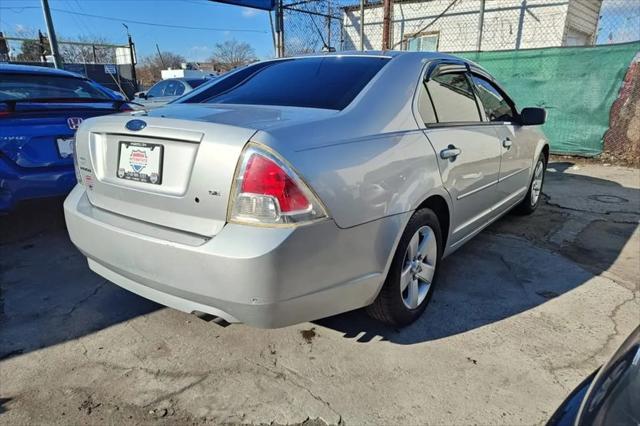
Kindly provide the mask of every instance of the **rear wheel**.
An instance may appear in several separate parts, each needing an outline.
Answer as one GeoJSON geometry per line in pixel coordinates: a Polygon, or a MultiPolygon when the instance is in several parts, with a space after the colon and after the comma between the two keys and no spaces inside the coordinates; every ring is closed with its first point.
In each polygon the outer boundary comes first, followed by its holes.
{"type": "Polygon", "coordinates": [[[424,311],[431,297],[437,273],[437,267],[442,254],[442,239],[440,225],[437,217],[434,212],[428,209],[423,209],[414,213],[408,223],[399,243],[383,287],[373,304],[366,309],[373,318],[395,326],[403,326],[414,322],[424,311]]]}
{"type": "Polygon", "coordinates": [[[535,166],[528,193],[520,204],[516,206],[515,211],[517,213],[525,215],[533,213],[539,205],[542,198],[542,190],[546,168],[546,157],[541,153],[535,166]]]}

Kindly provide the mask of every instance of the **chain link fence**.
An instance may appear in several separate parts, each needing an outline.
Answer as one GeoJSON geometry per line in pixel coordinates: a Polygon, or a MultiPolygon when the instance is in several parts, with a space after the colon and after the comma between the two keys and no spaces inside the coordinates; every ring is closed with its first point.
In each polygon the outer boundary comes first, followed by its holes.
{"type": "MultiPolygon", "coordinates": [[[[395,0],[390,3],[390,45],[393,49],[404,50],[455,52],[509,50],[566,46],[584,46],[621,43],[640,40],[640,1],[636,0],[395,0]]],[[[285,56],[331,50],[378,50],[383,48],[384,7],[382,0],[301,0],[283,4],[285,56]]]]}
{"type": "MultiPolygon", "coordinates": [[[[58,42],[58,47],[64,69],[87,77],[115,91],[120,92],[131,99],[137,90],[137,85],[135,81],[135,64],[132,64],[132,52],[133,46],[63,40],[58,42]]],[[[6,36],[0,32],[0,62],[50,67],[54,67],[52,59],[49,42],[46,36],[40,32],[34,37],[22,37],[6,36]]]]}
{"type": "Polygon", "coordinates": [[[640,99],[638,95],[638,66],[628,69],[640,45],[640,0],[362,0],[304,0],[284,4],[284,56],[324,51],[379,50],[385,45],[397,50],[452,52],[480,63],[502,81],[519,104],[544,106],[550,116],[545,128],[554,152],[590,156],[599,154],[604,150],[639,157],[640,133],[640,99]],[[388,10],[388,31],[385,31],[385,2],[388,10]],[[584,46],[597,46],[591,49],[579,49],[584,46]],[[389,34],[385,44],[384,34],[389,34]]]}

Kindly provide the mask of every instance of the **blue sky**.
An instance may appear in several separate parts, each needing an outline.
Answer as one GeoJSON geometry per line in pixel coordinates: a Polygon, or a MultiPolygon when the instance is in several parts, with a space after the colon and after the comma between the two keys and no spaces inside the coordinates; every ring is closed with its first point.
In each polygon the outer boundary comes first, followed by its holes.
{"type": "MultiPolygon", "coordinates": [[[[161,50],[178,53],[193,61],[201,61],[209,58],[216,43],[232,38],[250,43],[260,58],[268,58],[274,55],[268,12],[234,6],[202,0],[49,0],[58,39],[75,39],[82,36],[89,37],[101,36],[116,44],[126,44],[126,31],[120,22],[68,14],[58,10],[166,24],[213,28],[209,30],[193,30],[158,27],[133,23],[127,23],[135,43],[139,58],[155,53],[155,43],[159,44],[161,50]]],[[[0,0],[0,30],[9,36],[41,30],[47,32],[39,0],[0,0]]]]}

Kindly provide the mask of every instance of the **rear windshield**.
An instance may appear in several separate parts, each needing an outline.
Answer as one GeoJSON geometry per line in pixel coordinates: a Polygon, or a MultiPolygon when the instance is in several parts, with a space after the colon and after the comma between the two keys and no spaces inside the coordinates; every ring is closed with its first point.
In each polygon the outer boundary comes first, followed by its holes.
{"type": "Polygon", "coordinates": [[[21,74],[0,74],[0,101],[9,100],[18,100],[52,98],[83,98],[110,99],[104,92],[95,87],[89,82],[83,79],[70,77],[49,75],[21,74]]]}
{"type": "Polygon", "coordinates": [[[182,102],[197,102],[231,104],[271,105],[318,108],[340,110],[346,107],[387,62],[390,58],[370,57],[351,57],[330,56],[322,57],[302,58],[259,63],[248,67],[219,80],[194,96],[187,98],[182,102]]]}
{"type": "Polygon", "coordinates": [[[203,79],[189,79],[185,81],[192,87],[190,88],[195,88],[206,82],[212,81],[210,79],[206,79],[202,78],[203,79]]]}

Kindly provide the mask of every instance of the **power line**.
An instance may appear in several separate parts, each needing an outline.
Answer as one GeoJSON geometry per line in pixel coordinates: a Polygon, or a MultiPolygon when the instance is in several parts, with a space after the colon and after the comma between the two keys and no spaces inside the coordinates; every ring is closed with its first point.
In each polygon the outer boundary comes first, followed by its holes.
{"type": "MultiPolygon", "coordinates": [[[[56,12],[67,14],[87,17],[112,21],[121,23],[123,22],[149,26],[170,28],[192,30],[212,31],[221,32],[240,32],[263,33],[267,32],[263,30],[249,29],[219,28],[207,27],[196,27],[168,24],[162,24],[145,21],[141,21],[121,18],[96,15],[92,14],[77,12],[54,8],[50,9],[56,12]]],[[[8,9],[13,10],[18,9],[22,10],[27,9],[39,9],[39,7],[33,6],[22,6],[20,7],[0,7],[0,9],[8,9]]]]}

